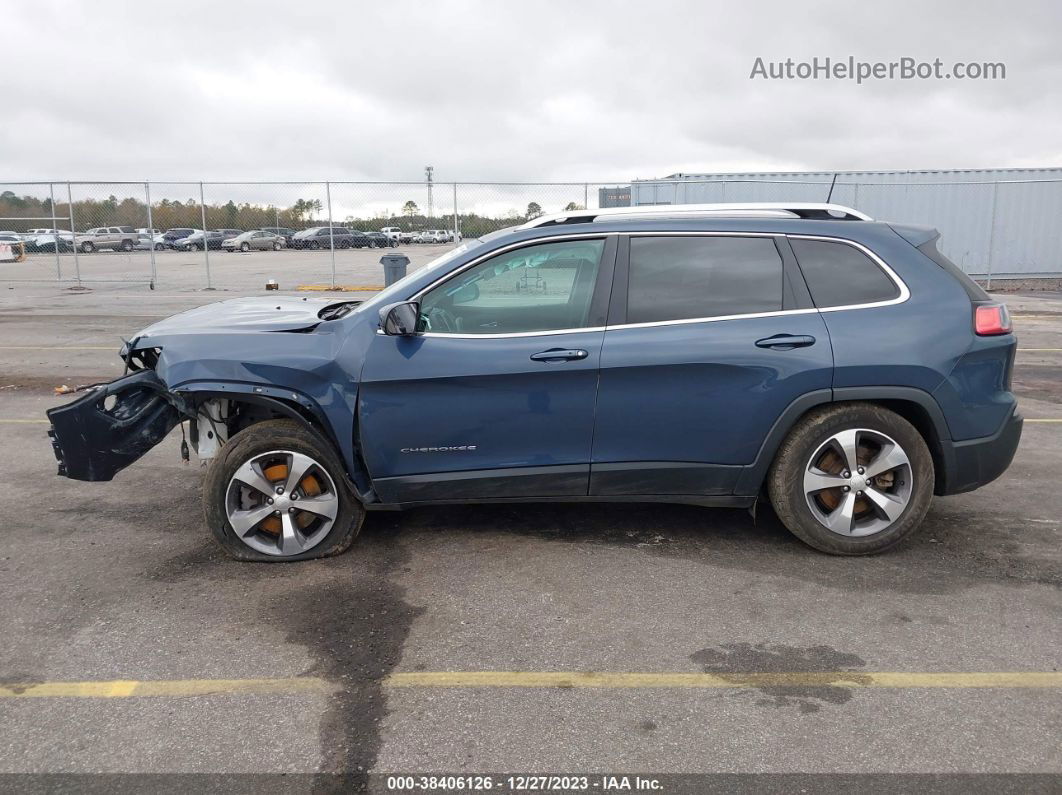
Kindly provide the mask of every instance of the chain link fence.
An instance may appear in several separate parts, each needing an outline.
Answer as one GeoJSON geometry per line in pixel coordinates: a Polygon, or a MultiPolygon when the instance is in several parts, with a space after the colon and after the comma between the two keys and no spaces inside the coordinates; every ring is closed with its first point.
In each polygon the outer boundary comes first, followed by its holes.
{"type": "Polygon", "coordinates": [[[48,182],[0,183],[0,241],[21,241],[27,253],[22,262],[0,262],[0,282],[57,282],[65,286],[120,284],[178,289],[246,289],[259,286],[267,274],[286,284],[328,287],[352,283],[371,287],[380,284],[378,259],[362,246],[385,245],[380,234],[369,239],[327,236],[320,248],[295,248],[294,233],[320,227],[399,236],[415,267],[459,241],[525,222],[539,215],[584,208],[724,202],[834,201],[894,222],[932,225],[943,231],[943,250],[972,276],[992,278],[1059,277],[1062,273],[1062,179],[939,182],[855,179],[848,175],[782,175],[769,179],[719,175],[624,182],[519,183],[387,182],[48,182]],[[282,235],[285,246],[250,259],[232,256],[222,243],[242,231],[265,230],[282,235]]]}

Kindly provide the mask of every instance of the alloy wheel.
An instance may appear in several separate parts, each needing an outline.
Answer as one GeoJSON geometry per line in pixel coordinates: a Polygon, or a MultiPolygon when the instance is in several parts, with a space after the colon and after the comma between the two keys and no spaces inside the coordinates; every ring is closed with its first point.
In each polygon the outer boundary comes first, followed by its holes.
{"type": "Polygon", "coordinates": [[[830,436],[811,456],[803,475],[803,488],[809,508],[818,522],[830,531],[846,537],[862,537],[882,532],[901,516],[913,493],[913,475],[909,458],[900,445],[882,432],[866,429],[847,429],[830,436]]]}
{"type": "Polygon", "coordinates": [[[313,548],[329,535],[340,509],[340,500],[332,478],[322,465],[308,455],[291,451],[279,450],[256,455],[242,464],[233,475],[227,487],[225,508],[228,521],[237,537],[246,545],[263,554],[281,557],[298,555],[313,548]]]}

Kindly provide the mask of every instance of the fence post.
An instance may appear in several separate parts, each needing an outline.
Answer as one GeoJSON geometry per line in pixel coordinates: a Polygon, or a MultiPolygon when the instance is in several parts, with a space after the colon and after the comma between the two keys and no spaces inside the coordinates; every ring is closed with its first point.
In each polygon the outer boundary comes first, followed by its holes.
{"type": "Polygon", "coordinates": [[[584,182],[584,209],[589,209],[588,194],[588,184],[584,182]]]}
{"type": "Polygon", "coordinates": [[[207,230],[207,226],[205,210],[205,196],[203,182],[200,181],[201,214],[203,238],[203,249],[205,261],[207,284],[206,290],[213,290],[211,276],[207,230]]]}
{"type": "Polygon", "coordinates": [[[145,181],[145,196],[146,200],[148,229],[151,275],[150,289],[155,289],[157,278],[155,250],[155,245],[153,229],[152,208],[150,193],[149,181],[145,181]]]}
{"type": "Polygon", "coordinates": [[[326,197],[329,227],[329,233],[331,260],[331,286],[334,290],[336,286],[336,269],[335,256],[334,235],[330,189],[330,182],[326,182],[326,197]]]}
{"type": "Polygon", "coordinates": [[[456,245],[459,241],[458,218],[457,189],[457,185],[456,181],[453,185],[453,241],[456,245]]]}
{"type": "Polygon", "coordinates": [[[993,269],[993,263],[994,243],[996,226],[997,206],[997,200],[999,183],[995,182],[993,185],[991,208],[991,214],[987,272],[986,290],[991,290],[991,285],[993,269]]]}
{"type": "Polygon", "coordinates": [[[74,237],[72,246],[74,255],[75,273],[77,285],[78,289],[82,287],[79,263],[78,248],[76,241],[76,236],[72,195],[71,183],[67,182],[68,192],[68,206],[71,231],[74,237]]]}
{"type": "Polygon", "coordinates": [[[61,268],[60,251],[61,237],[58,230],[55,203],[54,188],[54,184],[50,182],[50,196],[52,223],[52,228],[55,234],[55,246],[57,277],[57,283],[61,283],[61,268]]]}

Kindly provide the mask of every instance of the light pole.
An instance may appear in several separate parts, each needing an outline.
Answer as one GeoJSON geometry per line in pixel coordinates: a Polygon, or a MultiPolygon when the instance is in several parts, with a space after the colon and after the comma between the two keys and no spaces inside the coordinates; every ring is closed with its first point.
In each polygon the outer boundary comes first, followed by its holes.
{"type": "Polygon", "coordinates": [[[427,188],[428,208],[427,217],[429,224],[433,214],[433,166],[427,165],[425,168],[425,172],[427,184],[427,188]]]}

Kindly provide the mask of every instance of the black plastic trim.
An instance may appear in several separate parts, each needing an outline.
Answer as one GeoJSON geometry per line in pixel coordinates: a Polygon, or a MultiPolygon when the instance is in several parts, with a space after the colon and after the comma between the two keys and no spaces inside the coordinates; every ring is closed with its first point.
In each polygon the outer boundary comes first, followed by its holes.
{"type": "Polygon", "coordinates": [[[517,498],[534,498],[547,501],[560,497],[585,497],[588,489],[589,464],[522,467],[430,473],[373,479],[374,489],[380,500],[386,503],[436,502],[457,502],[517,498]]]}
{"type": "Polygon", "coordinates": [[[1023,428],[1023,417],[1015,410],[996,433],[991,436],[951,443],[955,464],[954,470],[946,480],[942,494],[957,494],[971,491],[992,482],[1005,472],[1011,463],[1019,444],[1023,428]]]}
{"type": "Polygon", "coordinates": [[[708,507],[749,508],[755,504],[757,497],[725,495],[719,496],[666,494],[668,495],[616,495],[608,496],[586,495],[576,495],[549,497],[516,497],[449,499],[367,504],[363,508],[372,511],[388,511],[401,510],[426,506],[449,505],[557,503],[651,503],[684,504],[708,507]]]}
{"type": "Polygon", "coordinates": [[[638,461],[613,463],[592,463],[590,473],[590,496],[669,495],[696,494],[706,496],[720,496],[733,494],[736,483],[743,470],[741,466],[675,461],[638,461]]]}

